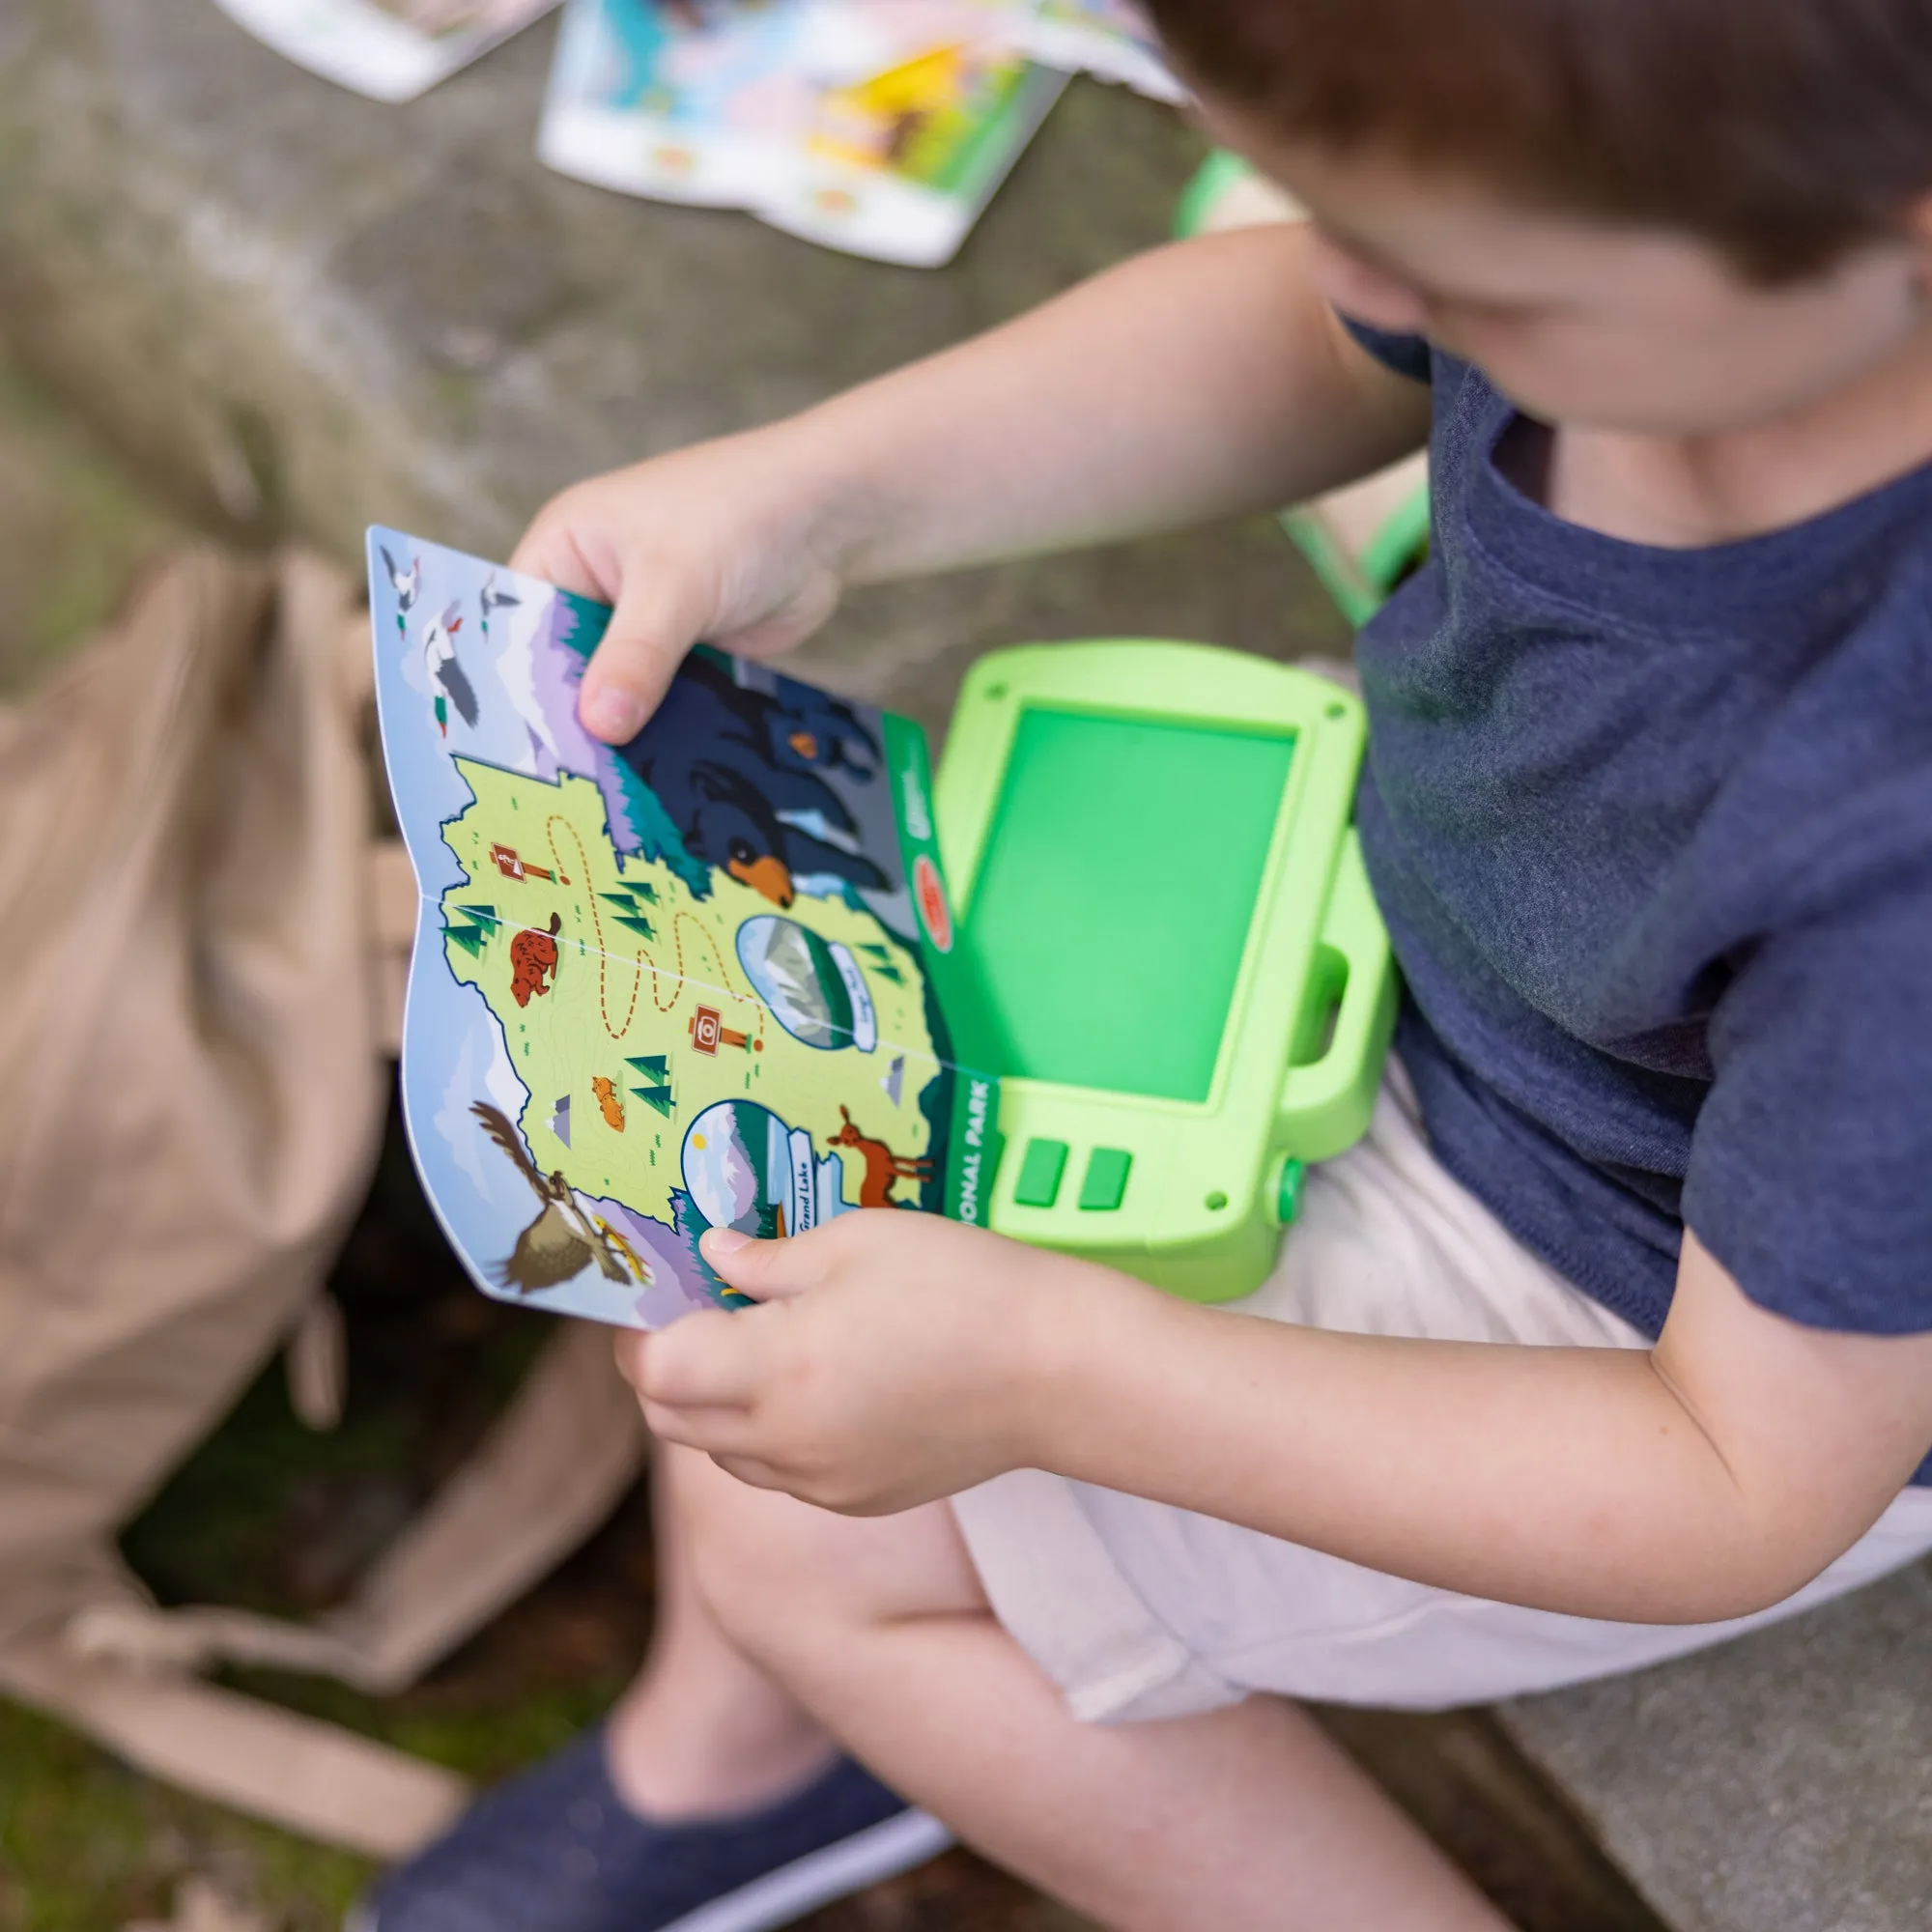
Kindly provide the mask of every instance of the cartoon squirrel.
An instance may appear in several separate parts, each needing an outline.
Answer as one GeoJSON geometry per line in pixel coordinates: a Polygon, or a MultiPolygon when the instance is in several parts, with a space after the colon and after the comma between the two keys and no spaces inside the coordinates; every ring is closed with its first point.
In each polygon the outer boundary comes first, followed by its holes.
{"type": "Polygon", "coordinates": [[[858,1150],[866,1170],[860,1192],[860,1207],[868,1208],[893,1207],[892,1186],[899,1179],[922,1180],[929,1176],[932,1164],[929,1158],[907,1159],[895,1153],[885,1141],[865,1135],[853,1121],[848,1109],[841,1105],[842,1128],[832,1137],[833,1144],[858,1150]]]}
{"type": "Polygon", "coordinates": [[[604,1121],[613,1131],[624,1132],[626,1120],[624,1105],[617,1096],[613,1084],[607,1076],[595,1076],[591,1081],[591,1091],[599,1105],[604,1121]]]}
{"type": "Polygon", "coordinates": [[[531,997],[545,995],[554,980],[559,957],[556,936],[561,930],[560,914],[553,912],[547,933],[525,928],[510,941],[510,955],[513,972],[511,991],[519,1007],[526,1007],[531,997]]]}

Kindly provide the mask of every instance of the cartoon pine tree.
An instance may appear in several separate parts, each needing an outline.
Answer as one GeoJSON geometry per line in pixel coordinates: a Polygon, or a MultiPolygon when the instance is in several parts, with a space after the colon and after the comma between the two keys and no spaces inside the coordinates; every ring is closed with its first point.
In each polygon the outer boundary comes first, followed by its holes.
{"type": "Polygon", "coordinates": [[[606,904],[612,906],[615,923],[649,941],[656,938],[655,928],[639,908],[642,902],[655,902],[656,895],[648,886],[635,888],[626,887],[614,893],[607,892],[599,895],[606,904]]]}
{"type": "Polygon", "coordinates": [[[650,1084],[630,1088],[631,1094],[662,1117],[669,1118],[674,1105],[668,1057],[661,1055],[628,1059],[627,1065],[650,1084]]]}
{"type": "Polygon", "coordinates": [[[464,951],[471,959],[478,959],[493,930],[494,922],[485,916],[494,912],[494,908],[445,905],[444,910],[444,932],[447,940],[464,951]]]}
{"type": "Polygon", "coordinates": [[[890,948],[877,942],[862,942],[859,947],[867,963],[879,977],[895,984],[904,984],[903,976],[890,948]]]}

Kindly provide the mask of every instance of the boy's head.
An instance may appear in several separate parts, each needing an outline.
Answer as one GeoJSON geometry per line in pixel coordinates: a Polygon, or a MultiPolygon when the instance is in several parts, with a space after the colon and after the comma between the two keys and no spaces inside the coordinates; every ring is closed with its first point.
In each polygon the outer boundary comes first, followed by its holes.
{"type": "Polygon", "coordinates": [[[1215,130],[1304,197],[1323,236],[1322,273],[1338,305],[1387,327],[1419,328],[1480,363],[1526,407],[1553,418],[1666,431],[1716,429],[1778,416],[1838,387],[1923,330],[1932,282],[1932,0],[1149,0],[1170,49],[1215,130]]]}

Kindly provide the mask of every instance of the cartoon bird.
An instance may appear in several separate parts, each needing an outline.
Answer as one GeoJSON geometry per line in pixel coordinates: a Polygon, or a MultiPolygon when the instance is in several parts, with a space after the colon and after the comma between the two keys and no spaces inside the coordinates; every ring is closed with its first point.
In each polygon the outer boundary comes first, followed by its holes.
{"type": "Polygon", "coordinates": [[[474,692],[456,655],[455,634],[461,627],[460,605],[452,603],[430,628],[423,642],[424,668],[436,692],[433,704],[440,733],[446,738],[449,708],[452,704],[461,720],[471,727],[477,723],[478,705],[474,692]]]}
{"type": "Polygon", "coordinates": [[[480,625],[484,636],[489,634],[491,613],[497,610],[521,606],[521,598],[507,591],[501,591],[496,588],[496,572],[492,571],[486,579],[479,593],[480,625]]]}
{"type": "Polygon", "coordinates": [[[496,1106],[478,1101],[470,1109],[492,1140],[511,1158],[544,1207],[538,1216],[519,1235],[513,1252],[495,1271],[497,1284],[528,1295],[571,1280],[594,1260],[605,1277],[622,1283],[633,1277],[602,1225],[584,1213],[560,1170],[546,1179],[529,1156],[510,1120],[496,1106]]]}
{"type": "Polygon", "coordinates": [[[420,594],[421,570],[419,557],[412,557],[410,570],[406,573],[401,570],[385,547],[379,547],[390,582],[398,597],[398,631],[406,630],[406,619],[420,594]]]}

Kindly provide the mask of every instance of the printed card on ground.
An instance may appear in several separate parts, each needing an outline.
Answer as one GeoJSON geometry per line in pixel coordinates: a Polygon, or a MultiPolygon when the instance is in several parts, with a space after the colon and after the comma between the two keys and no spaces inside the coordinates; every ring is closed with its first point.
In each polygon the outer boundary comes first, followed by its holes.
{"type": "Polygon", "coordinates": [[[851,252],[922,267],[950,260],[1065,85],[1065,74],[1028,58],[1029,8],[1005,0],[696,0],[674,6],[644,0],[569,0],[539,143],[540,156],[559,171],[651,198],[744,209],[791,233],[851,252]]]}
{"type": "Polygon", "coordinates": [[[216,0],[216,4],[242,26],[287,58],[329,80],[376,99],[394,102],[414,98],[552,10],[558,0],[216,0]]]}

